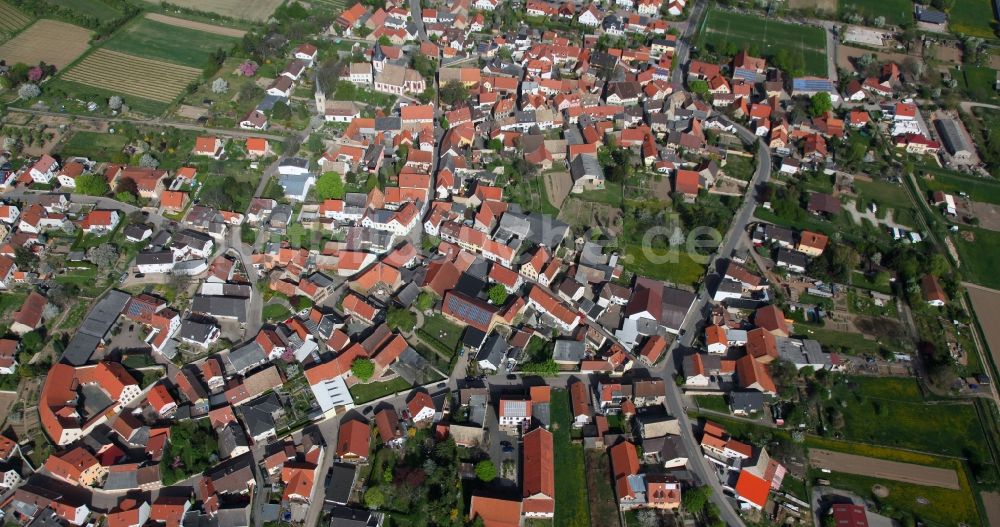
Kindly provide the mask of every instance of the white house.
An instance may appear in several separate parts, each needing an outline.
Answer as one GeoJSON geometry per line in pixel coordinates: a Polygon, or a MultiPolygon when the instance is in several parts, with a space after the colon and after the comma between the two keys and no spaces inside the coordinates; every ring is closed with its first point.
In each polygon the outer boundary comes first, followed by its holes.
{"type": "Polygon", "coordinates": [[[53,158],[46,154],[36,161],[29,170],[29,173],[34,182],[45,184],[50,183],[52,179],[56,177],[57,172],[59,168],[58,162],[53,158]]]}

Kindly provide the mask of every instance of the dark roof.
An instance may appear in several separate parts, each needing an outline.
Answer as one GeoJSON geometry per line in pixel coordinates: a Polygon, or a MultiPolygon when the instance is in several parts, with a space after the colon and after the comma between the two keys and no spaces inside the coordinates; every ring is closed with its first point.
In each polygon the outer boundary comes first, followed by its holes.
{"type": "Polygon", "coordinates": [[[327,481],[325,500],[327,504],[345,505],[349,500],[356,473],[356,467],[354,464],[342,463],[334,463],[329,470],[329,475],[327,481]]]}

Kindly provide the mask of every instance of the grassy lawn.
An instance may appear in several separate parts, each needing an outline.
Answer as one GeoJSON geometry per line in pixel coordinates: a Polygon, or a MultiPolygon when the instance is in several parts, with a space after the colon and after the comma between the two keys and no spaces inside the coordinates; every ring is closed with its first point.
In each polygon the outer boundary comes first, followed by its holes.
{"type": "Polygon", "coordinates": [[[882,316],[895,317],[897,314],[897,308],[894,300],[887,303],[883,306],[876,305],[874,299],[866,292],[852,289],[848,293],[848,307],[850,312],[858,314],[873,316],[882,316]]]}
{"type": "Polygon", "coordinates": [[[977,507],[973,496],[963,472],[959,466],[960,483],[965,482],[964,489],[959,490],[922,486],[882,479],[833,472],[829,474],[814,472],[815,476],[830,481],[833,487],[854,492],[880,505],[886,514],[896,517],[904,517],[911,514],[930,525],[957,525],[961,523],[969,525],[979,525],[977,507]],[[872,491],[873,485],[882,485],[888,489],[889,495],[885,498],[876,497],[872,491]]]}
{"type": "Polygon", "coordinates": [[[578,194],[570,194],[570,196],[576,197],[582,200],[606,204],[618,207],[622,206],[622,185],[619,183],[607,182],[604,190],[588,190],[578,194]]]}
{"type": "Polygon", "coordinates": [[[898,25],[913,19],[913,4],[911,0],[840,0],[837,5],[842,13],[857,13],[869,20],[879,16],[884,17],[887,24],[898,25]]]}
{"type": "Polygon", "coordinates": [[[733,41],[739,46],[757,46],[761,54],[767,57],[773,56],[778,50],[783,49],[803,53],[807,75],[827,75],[826,36],[822,28],[778,22],[756,16],[713,9],[709,11],[697,40],[698,44],[719,47],[733,41]]]}
{"type": "Polygon", "coordinates": [[[170,104],[122,94],[112,91],[73,82],[58,77],[46,83],[46,90],[43,94],[42,100],[51,107],[58,109],[65,108],[67,112],[77,114],[89,114],[87,107],[87,101],[105,101],[112,96],[119,95],[131,111],[151,116],[161,115],[169,108],[170,104]]]}
{"type": "Polygon", "coordinates": [[[923,191],[942,191],[950,193],[966,192],[972,200],[1000,205],[1000,182],[993,180],[968,176],[942,169],[931,167],[920,167],[921,171],[930,174],[934,178],[921,177],[917,179],[923,191]]]}
{"type": "Polygon", "coordinates": [[[865,339],[861,333],[852,333],[830,330],[808,325],[797,324],[794,329],[795,333],[803,337],[813,339],[818,341],[825,347],[841,347],[850,349],[852,354],[874,353],[878,353],[880,345],[877,341],[865,339]]]}
{"type": "Polygon", "coordinates": [[[1000,252],[1000,232],[977,228],[966,229],[974,234],[974,241],[969,242],[960,236],[951,236],[958,251],[961,262],[960,270],[968,280],[991,288],[1000,289],[1000,275],[996,271],[995,265],[997,256],[1000,252]]]}
{"type": "Polygon", "coordinates": [[[407,390],[411,387],[409,383],[401,378],[398,377],[392,380],[384,382],[376,382],[365,384],[356,384],[350,388],[350,392],[353,398],[355,404],[361,404],[403,391],[407,390]]]}
{"type": "MultiPolygon", "coordinates": [[[[664,263],[656,263],[650,260],[644,253],[641,245],[628,245],[625,249],[624,267],[631,272],[656,279],[673,282],[677,284],[695,285],[701,281],[707,266],[697,262],[687,253],[680,250],[674,256],[677,260],[664,263]]],[[[666,254],[666,249],[654,249],[654,254],[664,259],[674,259],[666,254]]]]}
{"type": "Polygon", "coordinates": [[[855,188],[860,196],[867,202],[873,201],[881,208],[886,207],[897,210],[902,209],[912,209],[914,205],[904,188],[900,185],[895,184],[882,181],[865,181],[855,179],[854,184],[855,188]]]}
{"type": "Polygon", "coordinates": [[[423,340],[430,340],[442,347],[442,351],[448,350],[453,353],[457,349],[460,342],[463,331],[462,327],[447,320],[440,314],[436,314],[431,316],[425,317],[423,326],[419,329],[420,335],[423,340]]]}
{"type": "Polygon", "coordinates": [[[967,95],[970,100],[987,103],[996,102],[997,98],[994,87],[995,75],[995,70],[987,67],[971,66],[966,66],[962,70],[954,69],[952,71],[953,76],[957,81],[959,86],[967,95]]]}
{"type": "Polygon", "coordinates": [[[77,12],[81,15],[94,17],[103,22],[116,19],[124,14],[102,0],[51,0],[51,4],[77,12]]]}
{"type": "Polygon", "coordinates": [[[555,510],[554,527],[587,527],[591,525],[588,509],[588,496],[585,481],[583,445],[571,443],[570,436],[572,426],[571,422],[569,394],[565,389],[552,391],[551,398],[551,413],[555,454],[555,465],[559,467],[555,475],[555,510]]]}
{"type": "Polygon", "coordinates": [[[396,97],[359,87],[348,81],[340,80],[338,83],[333,99],[343,101],[353,101],[362,102],[367,104],[385,109],[391,109],[396,99],[396,97]]]}
{"type": "Polygon", "coordinates": [[[107,41],[104,47],[116,51],[143,57],[200,68],[207,64],[211,53],[219,49],[229,50],[237,41],[235,38],[166,24],[144,18],[140,18],[118,32],[107,41]]]}
{"type": "Polygon", "coordinates": [[[971,404],[942,401],[927,402],[921,395],[915,379],[909,378],[886,378],[852,377],[848,383],[838,383],[833,390],[835,405],[839,401],[846,403],[839,406],[844,415],[844,426],[842,433],[845,439],[941,454],[966,457],[970,452],[977,454],[979,459],[988,459],[990,455],[983,430],[975,407],[971,404]]]}
{"type": "Polygon", "coordinates": [[[282,304],[268,304],[263,307],[262,312],[263,318],[268,321],[273,322],[287,319],[291,315],[291,311],[287,307],[282,304]]]}
{"type": "Polygon", "coordinates": [[[995,20],[990,0],[961,0],[955,2],[949,14],[949,28],[951,32],[991,39],[996,37],[993,27],[995,20]]]}
{"type": "Polygon", "coordinates": [[[128,139],[123,135],[119,135],[95,132],[80,131],[75,133],[63,144],[60,154],[65,157],[77,156],[86,157],[96,161],[110,161],[113,155],[121,153],[128,139]]]}
{"type": "Polygon", "coordinates": [[[6,292],[1,294],[0,295],[0,315],[21,307],[27,295],[26,293],[16,292],[6,292]]]}
{"type": "Polygon", "coordinates": [[[723,168],[723,172],[728,176],[745,181],[750,181],[756,169],[755,158],[733,155],[727,158],[726,163],[723,168]]]}
{"type": "Polygon", "coordinates": [[[728,414],[730,411],[724,396],[718,395],[696,395],[694,398],[698,406],[702,409],[714,411],[728,414]]]}

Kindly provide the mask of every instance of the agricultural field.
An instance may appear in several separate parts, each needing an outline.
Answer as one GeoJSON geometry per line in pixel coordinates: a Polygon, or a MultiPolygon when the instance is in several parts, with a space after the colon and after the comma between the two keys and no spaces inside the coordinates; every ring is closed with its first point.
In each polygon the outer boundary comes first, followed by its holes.
{"type": "Polygon", "coordinates": [[[100,0],[50,0],[51,3],[62,8],[73,11],[82,15],[95,18],[100,22],[104,22],[114,20],[120,17],[124,14],[113,6],[100,0]]]}
{"type": "Polygon", "coordinates": [[[915,378],[882,378],[852,377],[833,387],[834,405],[838,399],[847,403],[839,408],[843,415],[843,427],[840,431],[844,439],[926,452],[963,457],[973,455],[981,459],[989,459],[989,446],[976,409],[973,405],[959,402],[934,401],[930,405],[921,394],[915,378]]]}
{"type": "Polygon", "coordinates": [[[105,49],[99,49],[62,75],[60,79],[126,95],[146,99],[162,103],[170,103],[182,93],[190,83],[196,81],[202,73],[200,69],[143,58],[105,49]]]}
{"type": "MultiPolygon", "coordinates": [[[[1000,312],[1000,292],[976,286],[968,286],[967,291],[973,307],[981,321],[986,319],[994,313],[1000,312]]],[[[996,324],[981,324],[980,325],[995,364],[1000,364],[1000,327],[996,324]]]]}
{"type": "MultiPolygon", "coordinates": [[[[252,2],[246,2],[242,0],[171,0],[169,3],[183,8],[218,14],[229,18],[261,22],[266,21],[285,0],[256,0],[252,2]]],[[[157,5],[161,3],[157,0],[145,0],[149,3],[157,5]]]]}
{"type": "Polygon", "coordinates": [[[34,65],[42,61],[60,68],[72,63],[88,49],[91,31],[65,22],[44,19],[36,22],[0,47],[0,60],[5,60],[9,63],[22,63],[34,65]],[[57,34],[59,38],[52,38],[57,34]]]}
{"type": "Polygon", "coordinates": [[[739,47],[756,47],[762,55],[769,58],[780,50],[795,52],[801,51],[804,58],[806,73],[813,75],[827,75],[826,35],[822,28],[772,21],[756,16],[713,9],[708,12],[696,41],[700,45],[720,47],[733,42],[739,47]]]}
{"type": "Polygon", "coordinates": [[[913,0],[839,0],[838,4],[841,14],[848,13],[857,13],[862,15],[867,21],[879,16],[884,17],[887,24],[900,25],[913,19],[913,0]]]}
{"type": "Polygon", "coordinates": [[[241,38],[246,34],[245,30],[219,26],[180,18],[173,17],[157,13],[147,13],[145,17],[146,19],[173,26],[191,29],[219,35],[237,38],[241,38]]]}
{"type": "Polygon", "coordinates": [[[997,23],[993,12],[991,0],[959,0],[954,3],[949,15],[949,29],[954,33],[958,33],[990,39],[997,36],[992,26],[997,23]]]}
{"type": "Polygon", "coordinates": [[[237,42],[236,38],[161,22],[143,18],[120,30],[105,43],[103,49],[116,51],[149,59],[161,60],[190,67],[203,68],[209,61],[212,53],[220,49],[228,50],[237,42]]]}
{"type": "Polygon", "coordinates": [[[7,35],[13,34],[26,26],[30,23],[31,18],[13,6],[4,2],[0,1],[0,40],[5,39],[7,35]]]}
{"type": "Polygon", "coordinates": [[[951,70],[954,79],[958,82],[958,86],[966,95],[969,100],[986,103],[994,103],[998,101],[998,97],[994,85],[996,77],[996,70],[987,67],[979,66],[967,66],[960,70],[956,68],[951,70]]]}

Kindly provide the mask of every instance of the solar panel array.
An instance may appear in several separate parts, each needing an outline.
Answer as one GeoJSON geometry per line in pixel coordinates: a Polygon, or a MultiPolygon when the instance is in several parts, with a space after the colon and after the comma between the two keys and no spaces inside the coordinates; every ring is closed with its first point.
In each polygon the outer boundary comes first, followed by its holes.
{"type": "Polygon", "coordinates": [[[493,315],[486,310],[469,302],[463,300],[454,295],[450,295],[448,301],[449,311],[458,317],[481,325],[488,325],[493,315]]]}

